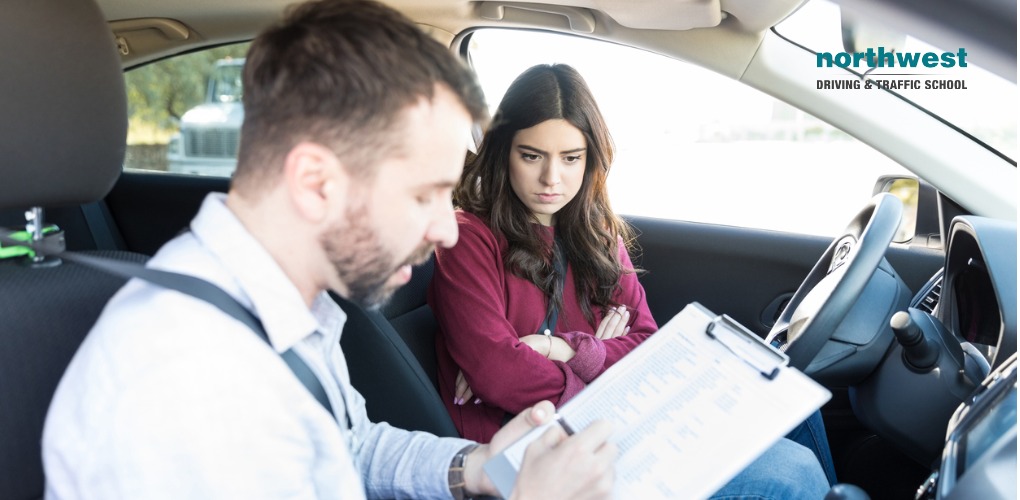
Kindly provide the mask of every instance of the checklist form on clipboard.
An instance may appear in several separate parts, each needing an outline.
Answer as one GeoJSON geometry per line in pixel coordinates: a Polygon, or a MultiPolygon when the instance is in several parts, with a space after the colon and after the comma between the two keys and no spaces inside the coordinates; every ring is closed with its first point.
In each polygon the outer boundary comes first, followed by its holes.
{"type": "MultiPolygon", "coordinates": [[[[788,366],[788,357],[727,316],[717,316],[698,303],[691,303],[631,353],[624,357],[558,411],[558,418],[549,424],[579,431],[600,418],[614,424],[613,441],[620,451],[616,466],[616,498],[707,498],[828,400],[832,394],[804,374],[788,366]]],[[[504,497],[509,497],[527,445],[548,427],[537,428],[484,465],[485,469],[504,497]]]]}

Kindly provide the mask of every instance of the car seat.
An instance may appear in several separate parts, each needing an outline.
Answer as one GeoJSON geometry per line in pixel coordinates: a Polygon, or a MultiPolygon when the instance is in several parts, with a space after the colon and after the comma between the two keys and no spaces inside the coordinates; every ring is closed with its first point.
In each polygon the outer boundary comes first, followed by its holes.
{"type": "MultiPolygon", "coordinates": [[[[110,31],[98,7],[90,0],[13,0],[4,2],[0,22],[0,172],[0,210],[32,214],[40,224],[47,211],[39,207],[75,207],[100,201],[112,187],[122,168],[127,125],[126,102],[121,66],[110,31]]],[[[45,482],[41,459],[41,437],[44,420],[53,392],[70,359],[109,298],[125,281],[73,263],[40,256],[0,259],[0,479],[0,499],[41,498],[45,482]]],[[[139,262],[146,256],[116,251],[104,251],[97,254],[139,262]]],[[[50,234],[53,243],[63,245],[63,237],[57,232],[50,234]]]]}
{"type": "Polygon", "coordinates": [[[348,315],[341,341],[351,377],[352,384],[366,399],[366,408],[371,421],[386,422],[403,429],[427,431],[440,436],[460,436],[438,394],[436,359],[434,339],[437,323],[426,301],[426,291],[434,271],[434,257],[422,265],[414,268],[411,281],[395,293],[388,303],[378,310],[367,310],[339,297],[333,296],[348,315]]]}

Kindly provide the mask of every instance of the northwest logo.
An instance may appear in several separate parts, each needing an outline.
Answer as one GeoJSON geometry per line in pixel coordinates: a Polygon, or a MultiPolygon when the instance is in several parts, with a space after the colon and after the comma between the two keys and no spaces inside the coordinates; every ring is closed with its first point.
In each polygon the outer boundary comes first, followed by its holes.
{"type": "Polygon", "coordinates": [[[828,52],[817,53],[817,67],[830,67],[837,66],[841,68],[855,67],[859,69],[862,65],[869,68],[897,67],[904,68],[917,68],[921,66],[928,68],[934,68],[938,67],[949,68],[958,67],[963,68],[967,67],[966,58],[968,54],[964,48],[959,48],[957,52],[898,52],[894,50],[887,50],[883,47],[869,48],[865,51],[853,53],[843,52],[832,53],[828,52]]]}
{"type": "Polygon", "coordinates": [[[968,52],[962,47],[955,52],[901,52],[883,47],[878,47],[859,52],[816,53],[816,65],[820,68],[830,67],[849,68],[867,68],[858,79],[817,79],[817,89],[867,89],[876,88],[896,90],[906,89],[917,90],[921,89],[934,90],[967,90],[967,85],[963,79],[946,79],[930,73],[926,78],[909,78],[913,76],[926,76],[926,73],[880,73],[875,70],[879,68],[966,68],[968,52]]]}

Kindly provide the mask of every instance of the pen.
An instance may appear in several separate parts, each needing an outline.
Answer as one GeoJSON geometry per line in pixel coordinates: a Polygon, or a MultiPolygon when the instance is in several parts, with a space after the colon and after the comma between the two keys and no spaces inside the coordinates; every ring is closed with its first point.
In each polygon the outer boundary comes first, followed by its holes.
{"type": "Polygon", "coordinates": [[[557,414],[555,419],[559,424],[561,428],[565,431],[568,436],[575,434],[574,430],[566,421],[560,414],[557,414]]]}

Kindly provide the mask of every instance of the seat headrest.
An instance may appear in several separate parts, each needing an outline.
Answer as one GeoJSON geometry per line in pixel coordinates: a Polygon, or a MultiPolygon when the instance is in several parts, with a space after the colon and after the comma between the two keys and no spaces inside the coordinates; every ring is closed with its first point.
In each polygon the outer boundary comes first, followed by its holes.
{"type": "Polygon", "coordinates": [[[76,205],[100,200],[109,192],[120,173],[124,156],[127,125],[126,98],[122,70],[112,33],[99,9],[92,0],[5,0],[0,15],[0,180],[0,209],[20,209],[35,206],[76,205]]]}

